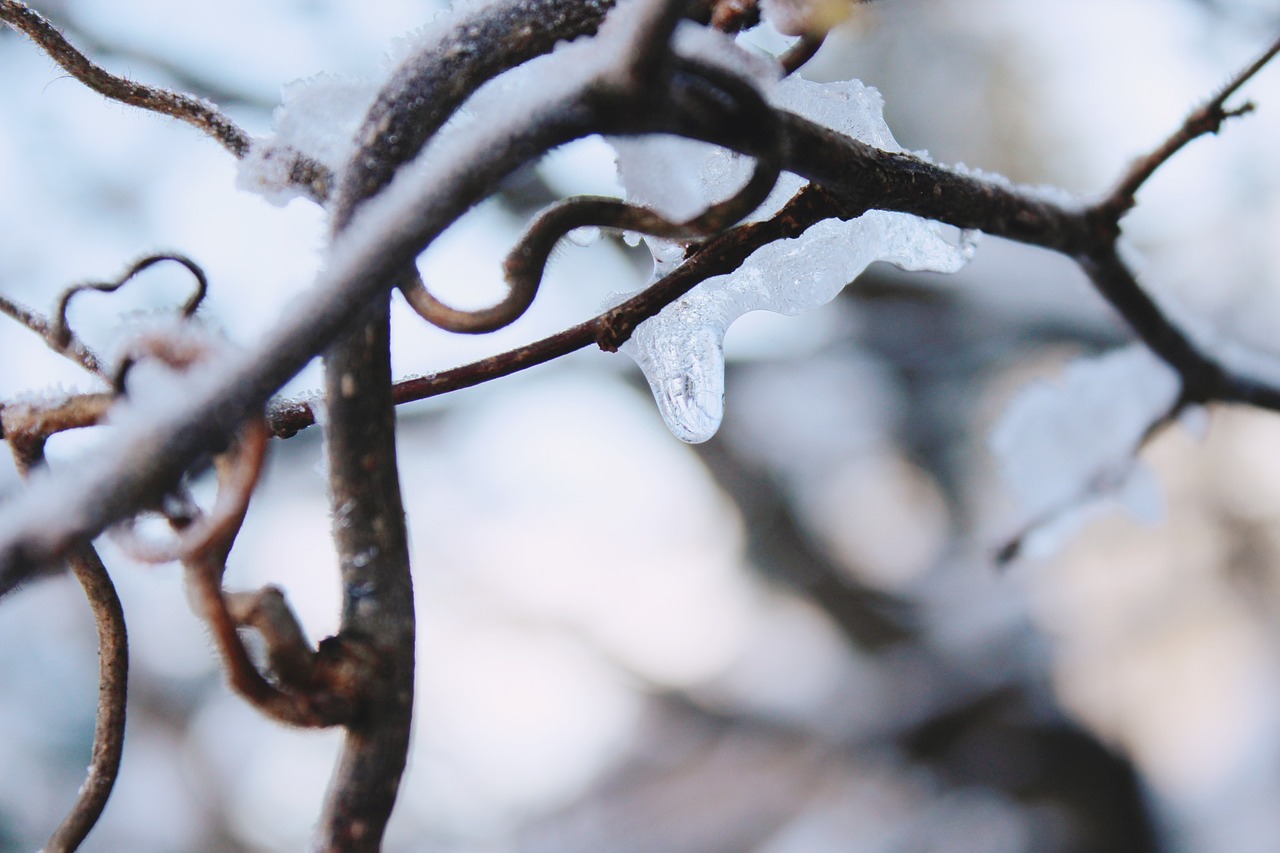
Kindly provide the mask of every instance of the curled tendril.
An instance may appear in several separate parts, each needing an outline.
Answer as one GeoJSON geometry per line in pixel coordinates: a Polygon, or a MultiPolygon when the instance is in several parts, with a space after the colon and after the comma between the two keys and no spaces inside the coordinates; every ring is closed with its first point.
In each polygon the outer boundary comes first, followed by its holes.
{"type": "Polygon", "coordinates": [[[212,507],[207,513],[200,511],[186,495],[181,496],[165,511],[175,534],[171,539],[144,538],[137,530],[133,519],[126,521],[111,530],[112,539],[132,558],[141,562],[157,563],[190,559],[208,553],[226,554],[240,528],[263,465],[270,432],[263,418],[255,418],[247,422],[231,448],[215,460],[218,480],[218,492],[212,507]]]}
{"type": "Polygon", "coordinates": [[[192,316],[204,299],[208,290],[208,280],[202,268],[192,260],[181,254],[151,254],[131,264],[122,275],[114,281],[85,283],[70,287],[60,297],[50,330],[50,339],[56,346],[64,348],[71,344],[73,337],[67,318],[69,303],[77,294],[89,290],[100,292],[113,292],[121,288],[140,273],[164,261],[169,261],[180,264],[190,272],[196,281],[196,289],[182,307],[181,314],[185,318],[192,316]]]}
{"type": "Polygon", "coordinates": [[[674,222],[653,210],[609,197],[581,196],[559,202],[542,211],[527,228],[504,262],[504,274],[509,290],[499,303],[476,311],[451,308],[432,294],[418,275],[407,276],[397,286],[408,303],[424,320],[447,331],[469,334],[489,333],[512,323],[527,311],[537,294],[548,261],[556,244],[572,230],[584,227],[598,227],[678,240],[710,238],[741,221],[764,202],[780,177],[780,134],[765,99],[750,83],[713,66],[681,60],[678,71],[698,83],[688,89],[698,88],[702,98],[714,100],[714,107],[731,110],[736,120],[749,125],[760,138],[754,169],[746,184],[730,198],[714,204],[687,222],[674,222]]]}
{"type": "MultiPolygon", "coordinates": [[[[270,430],[264,416],[248,418],[230,449],[214,459],[219,491],[212,507],[206,514],[184,493],[169,494],[159,508],[174,530],[174,537],[166,540],[141,537],[132,518],[112,530],[113,538],[130,556],[142,562],[167,562],[217,554],[225,558],[240,527],[263,465],[270,430]]],[[[123,364],[131,365],[143,358],[152,358],[178,370],[188,370],[200,362],[212,358],[216,351],[209,340],[169,333],[149,333],[132,342],[123,364]]]]}

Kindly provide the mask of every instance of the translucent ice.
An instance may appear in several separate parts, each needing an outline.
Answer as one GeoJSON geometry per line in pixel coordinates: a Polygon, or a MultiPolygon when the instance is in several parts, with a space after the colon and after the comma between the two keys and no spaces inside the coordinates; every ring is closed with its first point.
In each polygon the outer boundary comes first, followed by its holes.
{"type": "MultiPolygon", "coordinates": [[[[904,269],[953,272],[963,266],[972,252],[971,244],[948,239],[949,229],[911,215],[873,210],[852,221],[824,220],[794,239],[776,242],[759,249],[734,273],[708,280],[643,324],[622,348],[642,367],[667,425],[677,437],[694,444],[709,439],[720,426],[724,408],[724,334],[737,317],[758,309],[792,316],[827,303],[874,261],[888,261],[904,269]]],[[[744,183],[752,167],[752,160],[721,150],[663,141],[639,144],[618,140],[620,177],[631,199],[676,207],[683,213],[728,196],[744,183]],[[674,200],[671,159],[679,159],[685,171],[679,176],[674,200]],[[696,157],[697,191],[687,177],[696,157]]],[[[856,80],[822,85],[792,77],[773,86],[766,94],[774,104],[886,150],[901,151],[884,122],[880,94],[856,80]]],[[[798,176],[785,175],[772,195],[749,219],[763,219],[775,212],[804,184],[798,176]]],[[[680,248],[663,240],[648,240],[656,260],[655,276],[668,271],[680,248]]]]}
{"type": "Polygon", "coordinates": [[[1058,381],[1033,384],[1015,397],[992,434],[990,442],[1024,517],[1023,524],[1050,521],[1103,497],[1116,497],[1139,518],[1159,517],[1159,495],[1133,459],[1149,429],[1173,409],[1182,386],[1177,374],[1144,346],[1136,344],[1092,359],[1083,359],[1070,365],[1058,381]]]}

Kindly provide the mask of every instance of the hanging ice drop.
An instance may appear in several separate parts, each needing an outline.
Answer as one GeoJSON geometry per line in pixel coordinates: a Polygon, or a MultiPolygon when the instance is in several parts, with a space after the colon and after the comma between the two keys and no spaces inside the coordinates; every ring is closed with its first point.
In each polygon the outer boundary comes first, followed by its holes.
{"type": "MultiPolygon", "coordinates": [[[[851,221],[824,220],[794,239],[775,242],[756,251],[733,274],[709,279],[638,327],[622,350],[635,359],[645,374],[666,423],[677,437],[692,444],[708,440],[718,430],[724,411],[724,334],[741,315],[760,309],[793,316],[829,302],[871,263],[880,259],[909,270],[956,272],[972,255],[975,236],[968,233],[960,244],[948,238],[945,227],[907,214],[873,211],[851,221]]],[[[750,160],[719,149],[691,148],[684,140],[669,143],[680,151],[666,151],[653,139],[638,145],[629,139],[612,140],[619,153],[619,176],[631,199],[663,208],[667,203],[683,211],[695,201],[703,207],[724,198],[741,186],[751,167],[750,160]],[[688,179],[674,185],[666,168],[679,154],[687,166],[690,155],[699,157],[700,198],[693,200],[688,179]]],[[[880,94],[857,81],[819,84],[793,77],[776,84],[767,95],[773,104],[886,150],[901,151],[883,120],[880,94]]],[[[794,175],[785,175],[769,199],[748,219],[759,220],[774,214],[804,183],[794,175]]],[[[669,271],[674,252],[670,243],[649,239],[656,261],[655,276],[669,271]]]]}

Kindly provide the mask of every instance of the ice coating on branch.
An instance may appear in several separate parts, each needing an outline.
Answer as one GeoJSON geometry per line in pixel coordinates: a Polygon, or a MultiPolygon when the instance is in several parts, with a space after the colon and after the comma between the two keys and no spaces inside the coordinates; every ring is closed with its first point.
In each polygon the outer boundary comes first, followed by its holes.
{"type": "MultiPolygon", "coordinates": [[[[945,227],[910,215],[873,210],[850,222],[830,219],[813,226],[798,238],[772,243],[756,251],[735,273],[709,279],[640,326],[622,349],[636,360],[644,372],[666,423],[677,437],[694,444],[709,439],[720,426],[724,409],[724,335],[734,320],[755,309],[795,315],[828,303],[872,262],[883,259],[907,270],[954,272],[966,263],[973,246],[956,244],[945,227]]],[[[659,205],[670,215],[690,215],[731,194],[745,182],[753,165],[750,159],[718,149],[658,139],[643,143],[617,139],[620,178],[631,199],[659,205]],[[688,166],[696,155],[697,187],[686,178],[673,182],[672,161],[688,166]]],[[[819,84],[792,77],[777,84],[766,93],[771,103],[886,150],[901,151],[883,120],[880,94],[857,81],[819,84]]],[[[774,193],[749,219],[763,219],[777,211],[805,182],[794,175],[784,175],[774,193]]],[[[662,275],[680,261],[679,247],[662,240],[648,240],[655,257],[655,276],[662,275]]]]}
{"type": "Polygon", "coordinates": [[[1081,359],[1068,366],[1058,381],[1034,383],[1014,398],[990,437],[990,444],[1026,523],[1041,524],[1105,497],[1116,497],[1138,517],[1158,516],[1158,495],[1134,457],[1149,429],[1172,411],[1182,388],[1178,374],[1144,346],[1136,344],[1093,358],[1081,359]]]}

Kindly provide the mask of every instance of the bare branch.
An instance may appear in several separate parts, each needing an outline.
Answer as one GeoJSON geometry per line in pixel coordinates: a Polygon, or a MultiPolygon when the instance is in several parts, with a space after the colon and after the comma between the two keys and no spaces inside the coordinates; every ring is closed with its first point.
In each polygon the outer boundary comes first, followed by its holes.
{"type": "Polygon", "coordinates": [[[102,421],[115,398],[113,394],[106,393],[79,394],[57,399],[10,402],[0,408],[0,437],[7,438],[11,436],[40,436],[46,438],[58,432],[97,425],[102,421]]]}
{"type": "Polygon", "coordinates": [[[100,358],[68,329],[64,329],[63,343],[58,343],[52,324],[46,317],[1,295],[0,296],[0,312],[5,314],[42,338],[51,349],[67,357],[88,371],[102,378],[107,378],[100,358]]]}
{"type": "MultiPolygon", "coordinates": [[[[237,158],[244,158],[253,146],[250,136],[231,119],[207,101],[163,88],[140,83],[110,73],[93,62],[67,40],[53,24],[19,0],[0,0],[0,20],[28,36],[62,69],[94,91],[109,99],[181,120],[197,128],[218,142],[237,158]]],[[[334,180],[330,170],[322,164],[300,152],[293,152],[289,179],[312,199],[321,203],[328,195],[334,180]]]]}
{"type": "Polygon", "coordinates": [[[40,46],[53,61],[69,74],[106,98],[178,119],[192,125],[213,138],[238,158],[246,155],[251,144],[248,134],[211,104],[187,95],[133,81],[110,73],[94,63],[67,41],[47,19],[17,0],[0,0],[0,20],[9,24],[40,46]]]}
{"type": "Polygon", "coordinates": [[[1155,150],[1138,160],[1110,193],[1100,207],[1117,220],[1136,203],[1136,194],[1143,184],[1165,163],[1190,142],[1206,134],[1217,133],[1228,119],[1245,115],[1255,108],[1249,101],[1235,109],[1226,109],[1225,102],[1270,62],[1280,51],[1280,36],[1258,58],[1231,78],[1218,93],[1187,116],[1182,125],[1155,150]]]}

